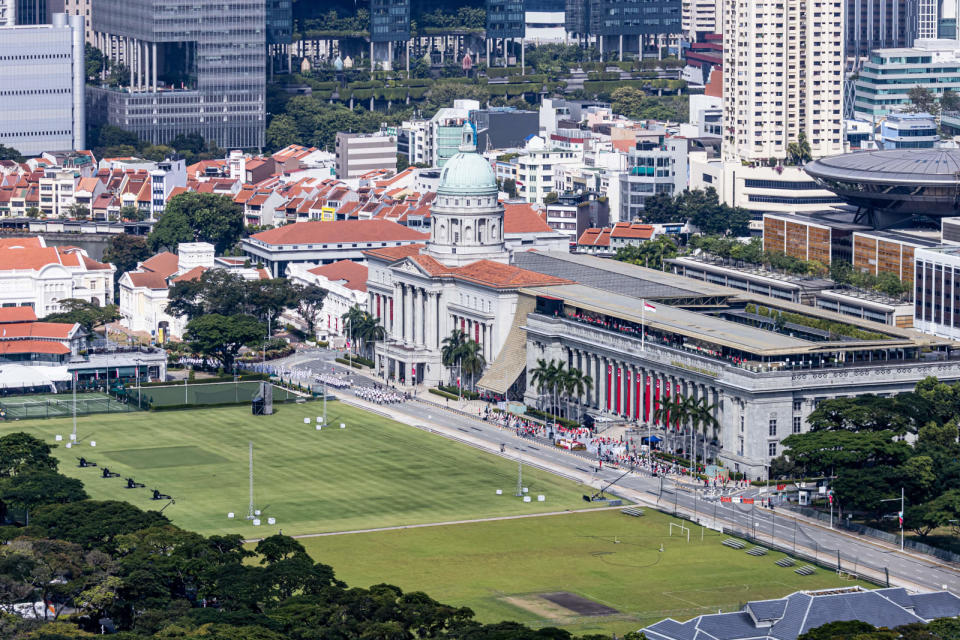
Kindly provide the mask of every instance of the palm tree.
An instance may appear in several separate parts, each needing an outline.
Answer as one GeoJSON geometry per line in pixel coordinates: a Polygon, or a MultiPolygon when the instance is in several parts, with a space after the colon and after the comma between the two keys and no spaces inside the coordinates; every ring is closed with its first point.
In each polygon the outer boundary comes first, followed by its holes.
{"type": "MultiPolygon", "coordinates": [[[[354,336],[357,328],[363,323],[365,311],[358,305],[353,305],[342,317],[343,325],[345,329],[349,324],[350,330],[349,328],[348,338],[354,336]]],[[[351,339],[350,350],[353,352],[355,341],[351,339]]]]}
{"type": "Polygon", "coordinates": [[[453,329],[450,335],[442,340],[441,353],[442,364],[450,370],[452,379],[452,368],[461,363],[464,347],[468,339],[467,335],[462,329],[453,329]]]}
{"type": "Polygon", "coordinates": [[[366,353],[369,345],[384,339],[385,335],[385,330],[379,319],[366,311],[362,311],[362,316],[355,329],[353,327],[352,332],[356,338],[362,341],[363,347],[363,352],[366,353]]]}
{"type": "Polygon", "coordinates": [[[550,412],[556,414],[557,408],[557,391],[565,386],[565,379],[568,373],[563,362],[558,360],[551,360],[548,362],[544,359],[538,359],[537,366],[531,373],[531,382],[536,386],[538,393],[542,394],[547,391],[551,400],[550,408],[550,412]]]}
{"type": "Polygon", "coordinates": [[[482,346],[474,340],[470,339],[462,346],[460,364],[462,372],[470,375],[470,388],[473,390],[475,376],[482,374],[486,366],[486,362],[482,352],[482,346]]]}
{"type": "Polygon", "coordinates": [[[689,412],[690,408],[688,403],[678,395],[674,395],[666,401],[661,401],[653,412],[653,420],[663,423],[668,431],[672,424],[685,425],[689,419],[689,412]]]}
{"type": "Polygon", "coordinates": [[[691,408],[691,419],[695,432],[699,427],[703,427],[703,461],[705,466],[707,462],[707,437],[708,431],[714,431],[720,427],[719,421],[715,417],[714,412],[717,406],[716,404],[708,404],[706,397],[702,397],[692,403],[691,408]]]}
{"type": "Polygon", "coordinates": [[[568,371],[564,381],[564,391],[569,401],[570,396],[576,396],[577,412],[577,419],[579,423],[580,418],[581,398],[584,394],[589,392],[592,387],[593,383],[591,376],[582,374],[584,373],[578,368],[570,368],[568,371]]]}

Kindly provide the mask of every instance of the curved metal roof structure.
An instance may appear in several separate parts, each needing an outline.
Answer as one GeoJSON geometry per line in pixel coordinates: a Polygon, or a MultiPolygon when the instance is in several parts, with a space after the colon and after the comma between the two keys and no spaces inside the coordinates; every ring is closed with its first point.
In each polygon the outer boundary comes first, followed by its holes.
{"type": "Polygon", "coordinates": [[[921,184],[952,185],[960,182],[960,149],[896,149],[890,150],[857,152],[819,159],[805,166],[806,172],[814,178],[905,184],[921,184]]]}

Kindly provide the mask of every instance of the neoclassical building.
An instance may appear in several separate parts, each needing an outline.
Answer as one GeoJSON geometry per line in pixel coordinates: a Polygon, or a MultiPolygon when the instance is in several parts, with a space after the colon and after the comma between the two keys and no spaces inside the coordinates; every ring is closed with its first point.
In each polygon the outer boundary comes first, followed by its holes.
{"type": "MultiPolygon", "coordinates": [[[[517,314],[518,290],[523,287],[546,287],[566,283],[564,279],[525,270],[509,264],[511,253],[506,237],[504,208],[498,200],[498,187],[492,167],[476,151],[474,130],[467,124],[463,129],[460,151],[445,163],[431,214],[432,222],[429,240],[424,244],[374,249],[364,252],[368,265],[368,311],[383,322],[388,338],[376,346],[376,364],[379,375],[406,384],[435,384],[449,378],[449,373],[441,362],[442,341],[457,327],[481,345],[484,358],[491,364],[502,351],[517,314]]],[[[552,231],[543,223],[547,236],[552,231]]]]}

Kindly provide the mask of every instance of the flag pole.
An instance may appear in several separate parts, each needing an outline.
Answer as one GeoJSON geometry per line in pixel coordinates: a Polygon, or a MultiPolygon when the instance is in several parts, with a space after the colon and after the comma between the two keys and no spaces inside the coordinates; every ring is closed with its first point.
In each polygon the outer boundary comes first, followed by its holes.
{"type": "Polygon", "coordinates": [[[645,310],[646,304],[645,298],[641,300],[641,350],[644,351],[645,349],[645,310]]]}

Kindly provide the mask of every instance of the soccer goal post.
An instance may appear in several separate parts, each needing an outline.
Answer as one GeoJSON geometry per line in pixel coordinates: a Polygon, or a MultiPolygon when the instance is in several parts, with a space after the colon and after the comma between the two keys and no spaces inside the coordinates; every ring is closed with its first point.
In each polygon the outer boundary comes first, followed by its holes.
{"type": "Polygon", "coordinates": [[[669,534],[672,538],[673,532],[675,527],[679,529],[679,534],[682,538],[685,532],[686,534],[687,542],[690,543],[690,531],[689,527],[679,523],[669,523],[669,534]]]}

